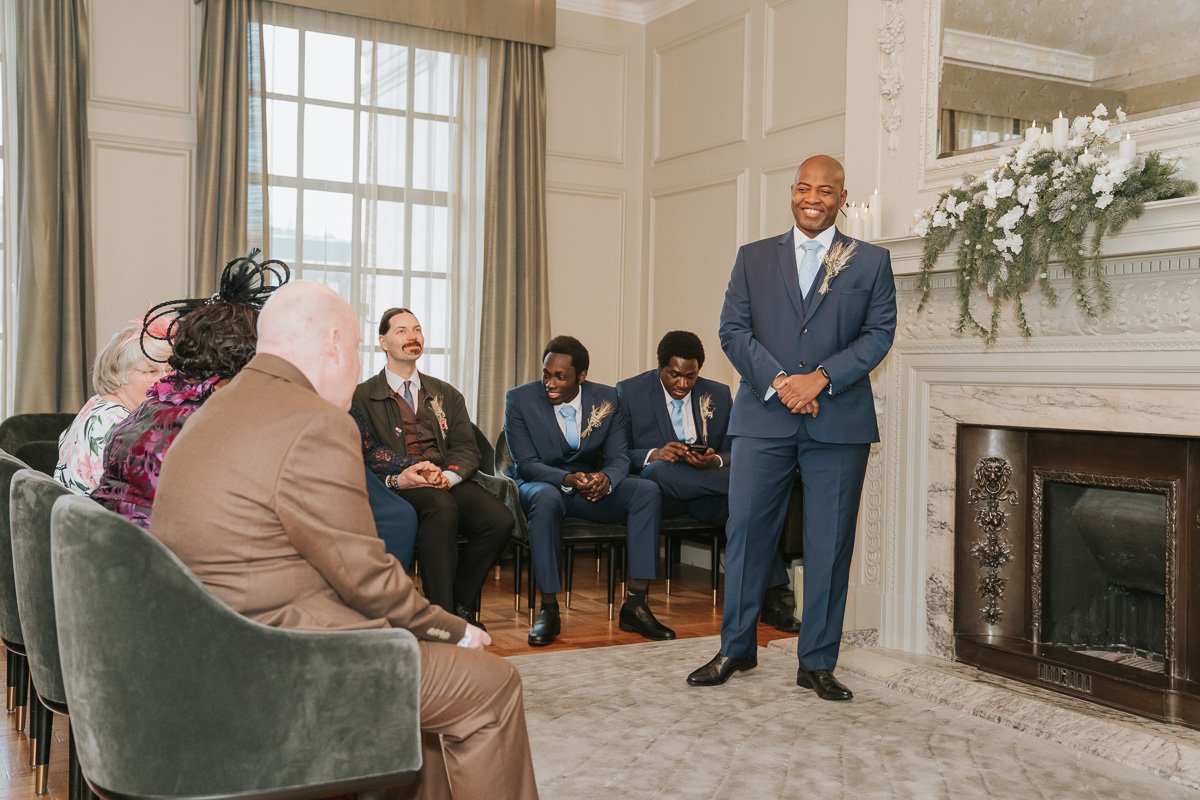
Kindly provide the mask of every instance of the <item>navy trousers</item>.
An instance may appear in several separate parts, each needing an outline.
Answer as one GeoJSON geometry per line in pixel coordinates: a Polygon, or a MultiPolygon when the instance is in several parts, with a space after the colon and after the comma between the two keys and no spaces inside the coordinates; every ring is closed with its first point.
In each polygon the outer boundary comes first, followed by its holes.
{"type": "Polygon", "coordinates": [[[366,485],[370,507],[373,515],[378,535],[384,542],[385,550],[399,561],[406,571],[410,570],[415,546],[418,523],[417,514],[413,506],[390,490],[367,468],[366,473],[366,485]]]}
{"type": "Polygon", "coordinates": [[[564,493],[560,487],[540,481],[522,482],[519,488],[521,505],[527,517],[533,577],[540,591],[550,593],[561,592],[560,565],[562,561],[562,524],[564,517],[571,516],[602,523],[625,522],[629,578],[650,580],[656,578],[661,495],[658,486],[653,482],[630,476],[622,480],[609,495],[594,503],[583,498],[578,492],[564,493]]]}
{"type": "Polygon", "coordinates": [[[813,441],[802,424],[795,436],[780,438],[734,437],[732,449],[733,470],[730,483],[730,518],[727,526],[726,585],[723,611],[721,653],[730,657],[747,657],[756,648],[756,625],[773,562],[778,560],[778,546],[795,467],[799,466],[804,505],[803,538],[805,572],[803,598],[803,616],[797,652],[800,665],[809,670],[834,669],[839,651],[859,504],[870,444],[835,444],[813,441]]]}

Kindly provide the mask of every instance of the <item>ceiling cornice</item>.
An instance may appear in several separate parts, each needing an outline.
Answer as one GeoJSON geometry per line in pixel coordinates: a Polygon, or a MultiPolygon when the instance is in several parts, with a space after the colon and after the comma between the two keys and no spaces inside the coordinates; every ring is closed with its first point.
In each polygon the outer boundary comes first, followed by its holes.
{"type": "Polygon", "coordinates": [[[695,1],[693,0],[556,0],[557,9],[566,10],[645,25],[652,21],[675,11],[695,1]]]}

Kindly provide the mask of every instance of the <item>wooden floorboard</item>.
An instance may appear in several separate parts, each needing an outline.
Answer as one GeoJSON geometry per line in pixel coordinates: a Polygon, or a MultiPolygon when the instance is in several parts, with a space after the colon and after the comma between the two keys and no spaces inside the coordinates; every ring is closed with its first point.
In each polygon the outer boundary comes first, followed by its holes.
{"type": "MultiPolygon", "coordinates": [[[[523,592],[520,611],[514,609],[511,564],[506,564],[498,577],[488,581],[484,588],[481,619],[494,640],[490,651],[505,656],[645,642],[641,636],[619,630],[617,619],[607,620],[606,570],[597,572],[595,558],[589,553],[578,553],[576,557],[571,609],[562,609],[563,632],[557,641],[549,647],[533,648],[527,645],[528,613],[523,592]]],[[[675,630],[680,639],[719,634],[721,613],[720,606],[713,606],[709,570],[681,565],[672,583],[672,595],[667,597],[662,580],[652,584],[650,599],[651,606],[659,620],[675,630]]],[[[24,732],[15,731],[15,715],[9,715],[0,735],[0,750],[3,754],[3,767],[0,773],[0,800],[35,800],[33,771],[30,765],[29,742],[24,732]]],[[[55,717],[49,776],[49,799],[68,800],[68,721],[62,717],[55,717]]],[[[759,644],[790,636],[759,624],[759,644]]]]}

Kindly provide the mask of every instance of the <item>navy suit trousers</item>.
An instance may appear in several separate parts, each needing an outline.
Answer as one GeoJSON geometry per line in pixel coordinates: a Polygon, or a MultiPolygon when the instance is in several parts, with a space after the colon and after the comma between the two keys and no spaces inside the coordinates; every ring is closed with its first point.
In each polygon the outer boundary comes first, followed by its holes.
{"type": "Polygon", "coordinates": [[[406,572],[410,570],[415,546],[418,523],[417,513],[412,505],[394,493],[368,468],[366,472],[366,485],[369,503],[379,537],[384,541],[385,550],[396,558],[404,568],[406,572]]]}
{"type": "Polygon", "coordinates": [[[533,577],[540,591],[550,593],[562,591],[559,567],[562,561],[562,521],[568,516],[604,523],[625,522],[629,578],[650,580],[657,577],[658,536],[662,496],[656,483],[630,476],[621,481],[609,495],[594,503],[583,498],[578,492],[564,493],[560,486],[538,481],[522,482],[519,488],[521,505],[527,517],[533,577]]]}
{"type": "Polygon", "coordinates": [[[835,669],[842,630],[859,503],[870,448],[870,444],[836,444],[814,441],[801,423],[796,435],[782,438],[735,437],[732,446],[733,471],[730,484],[730,518],[727,526],[726,583],[723,613],[721,654],[732,657],[747,657],[756,648],[756,624],[777,552],[795,467],[799,466],[804,506],[803,542],[805,566],[802,621],[798,642],[798,658],[804,669],[835,669]]]}

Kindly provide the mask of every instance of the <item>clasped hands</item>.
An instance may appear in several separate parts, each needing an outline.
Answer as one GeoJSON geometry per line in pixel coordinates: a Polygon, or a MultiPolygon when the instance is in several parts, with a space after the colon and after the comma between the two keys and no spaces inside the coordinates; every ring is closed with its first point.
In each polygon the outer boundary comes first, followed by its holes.
{"type": "Polygon", "coordinates": [[[423,488],[430,488],[447,489],[450,485],[449,479],[445,476],[440,468],[431,462],[421,461],[406,468],[395,478],[395,488],[400,489],[423,488]]]}
{"type": "Polygon", "coordinates": [[[828,381],[823,373],[819,370],[809,374],[780,375],[775,378],[772,385],[780,402],[794,414],[812,414],[815,418],[819,412],[819,403],[816,398],[828,385],[828,381]]]}
{"type": "Polygon", "coordinates": [[[587,500],[591,502],[597,502],[607,495],[611,486],[610,478],[603,472],[586,473],[582,472],[569,473],[563,478],[562,486],[576,490],[587,500]]]}
{"type": "Polygon", "coordinates": [[[719,456],[711,448],[707,448],[703,453],[694,452],[684,443],[677,441],[671,441],[658,448],[650,451],[649,458],[650,462],[661,460],[670,463],[682,462],[700,469],[713,469],[719,467],[721,463],[719,456]]]}

